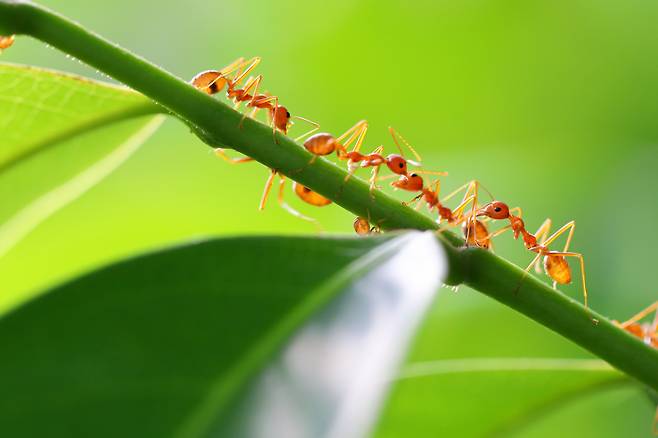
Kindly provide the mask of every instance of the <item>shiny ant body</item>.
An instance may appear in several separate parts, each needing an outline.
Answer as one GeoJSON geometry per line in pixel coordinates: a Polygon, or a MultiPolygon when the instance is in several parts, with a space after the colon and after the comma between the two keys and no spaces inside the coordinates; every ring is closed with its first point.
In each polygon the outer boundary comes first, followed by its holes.
{"type": "Polygon", "coordinates": [[[524,222],[521,217],[513,214],[505,203],[498,201],[494,201],[479,209],[475,216],[486,216],[495,220],[509,220],[509,224],[492,234],[491,238],[511,229],[516,240],[520,235],[527,250],[537,254],[525,270],[526,275],[542,258],[545,272],[553,281],[553,288],[558,284],[570,284],[572,278],[570,266],[565,258],[569,257],[579,258],[581,270],[581,276],[585,307],[587,307],[588,298],[585,273],[584,258],[581,253],[568,251],[575,228],[575,221],[570,221],[547,238],[551,225],[551,220],[547,218],[534,235],[527,231],[524,222]],[[550,250],[548,246],[560,236],[569,230],[563,251],[550,250]]]}

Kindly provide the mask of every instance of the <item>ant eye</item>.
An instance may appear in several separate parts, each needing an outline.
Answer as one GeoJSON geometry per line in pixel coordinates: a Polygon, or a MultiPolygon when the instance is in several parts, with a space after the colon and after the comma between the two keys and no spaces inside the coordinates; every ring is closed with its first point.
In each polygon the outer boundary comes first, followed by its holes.
{"type": "Polygon", "coordinates": [[[289,117],[290,119],[291,115],[287,110],[286,115],[288,119],[289,117]]]}
{"type": "Polygon", "coordinates": [[[410,177],[411,178],[417,178],[418,176],[418,175],[414,173],[415,174],[411,174],[410,177]]]}
{"type": "Polygon", "coordinates": [[[501,210],[501,208],[499,207],[495,207],[494,210],[496,212],[500,212],[501,210]]]}
{"type": "Polygon", "coordinates": [[[404,168],[404,163],[402,162],[399,163],[399,168],[404,168]]]}

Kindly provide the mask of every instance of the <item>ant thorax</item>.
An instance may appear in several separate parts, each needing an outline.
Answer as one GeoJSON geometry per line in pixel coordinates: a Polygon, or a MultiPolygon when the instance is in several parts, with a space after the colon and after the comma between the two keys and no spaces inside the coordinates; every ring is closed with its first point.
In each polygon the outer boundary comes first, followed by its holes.
{"type": "Polygon", "coordinates": [[[525,228],[524,221],[520,218],[516,216],[512,215],[510,215],[509,220],[514,234],[514,238],[517,239],[520,233],[524,233],[524,241],[525,239],[525,228]]]}

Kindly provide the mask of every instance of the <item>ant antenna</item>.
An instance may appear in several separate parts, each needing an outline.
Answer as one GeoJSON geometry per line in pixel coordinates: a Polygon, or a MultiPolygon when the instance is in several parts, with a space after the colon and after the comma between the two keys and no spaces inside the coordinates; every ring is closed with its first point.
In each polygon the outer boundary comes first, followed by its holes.
{"type": "Polygon", "coordinates": [[[401,155],[403,156],[405,155],[398,141],[398,137],[412,153],[418,162],[414,162],[407,160],[412,165],[420,167],[422,162],[422,158],[420,156],[417,152],[403,136],[396,131],[393,127],[389,126],[389,131],[401,155]]]}

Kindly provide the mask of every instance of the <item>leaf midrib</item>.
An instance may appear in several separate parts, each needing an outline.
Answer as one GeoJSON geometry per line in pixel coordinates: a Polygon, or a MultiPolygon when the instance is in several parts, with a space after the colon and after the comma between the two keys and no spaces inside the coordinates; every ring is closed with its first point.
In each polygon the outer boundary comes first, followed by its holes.
{"type": "Polygon", "coordinates": [[[236,361],[232,368],[218,376],[210,385],[209,395],[196,406],[181,423],[180,429],[173,435],[181,438],[202,436],[231,398],[250,376],[262,369],[270,357],[282,346],[292,333],[312,315],[337,296],[349,282],[362,273],[371,269],[396,254],[399,248],[415,237],[413,233],[394,238],[374,248],[327,278],[326,282],[308,292],[307,297],[296,306],[258,341],[253,348],[236,361]]]}

